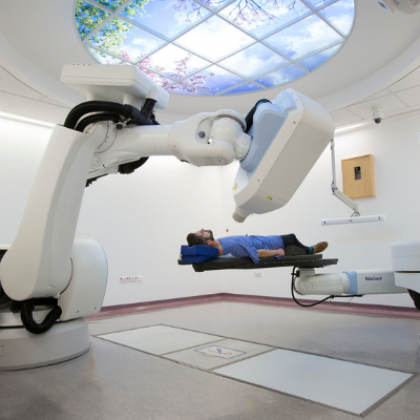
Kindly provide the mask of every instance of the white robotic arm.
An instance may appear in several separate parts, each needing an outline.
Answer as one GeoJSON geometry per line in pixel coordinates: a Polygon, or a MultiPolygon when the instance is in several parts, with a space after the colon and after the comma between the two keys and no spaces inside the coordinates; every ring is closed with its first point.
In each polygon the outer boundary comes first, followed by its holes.
{"type": "Polygon", "coordinates": [[[234,159],[241,160],[246,156],[251,145],[251,136],[243,132],[246,124],[242,115],[232,110],[222,110],[212,113],[199,113],[187,120],[178,122],[171,126],[149,125],[120,130],[118,124],[103,124],[101,128],[92,126],[91,130],[99,130],[102,138],[106,137],[95,153],[89,173],[87,178],[93,178],[118,171],[119,165],[146,157],[168,155],[173,155],[181,161],[190,163],[195,166],[218,166],[230,164],[234,159]]]}
{"type": "MultiPolygon", "coordinates": [[[[107,265],[105,256],[100,246],[92,241],[74,242],[78,217],[87,180],[120,171],[127,165],[140,166],[149,156],[170,155],[196,166],[216,166],[230,164],[235,158],[242,163],[233,189],[237,207],[234,217],[241,222],[251,213],[263,213],[277,209],[288,201],[332,138],[334,125],[329,115],[321,106],[292,90],[281,93],[273,102],[260,105],[255,112],[252,129],[246,134],[246,121],[238,112],[226,109],[215,112],[201,113],[171,126],[156,125],[152,112],[154,108],[164,108],[168,100],[168,93],[156,85],[134,66],[68,65],[63,69],[62,80],[85,93],[90,101],[79,105],[70,112],[64,125],[55,127],[35,180],[16,239],[3,258],[0,267],[0,280],[3,291],[12,301],[21,302],[27,316],[37,299],[55,299],[60,310],[56,312],[57,319],[63,321],[98,312],[105,292],[107,265]]],[[[36,322],[32,331],[37,332],[36,322]]]]}

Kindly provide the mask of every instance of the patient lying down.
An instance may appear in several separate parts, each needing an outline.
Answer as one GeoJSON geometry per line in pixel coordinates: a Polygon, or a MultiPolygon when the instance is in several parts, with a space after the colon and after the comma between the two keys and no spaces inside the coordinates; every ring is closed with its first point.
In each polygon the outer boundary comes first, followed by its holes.
{"type": "Polygon", "coordinates": [[[188,246],[201,245],[205,245],[218,249],[218,256],[230,254],[235,257],[250,257],[255,263],[259,263],[259,258],[270,257],[274,257],[279,258],[285,255],[285,248],[294,249],[296,254],[314,254],[322,252],[328,247],[328,243],[324,241],[312,246],[305,246],[297,239],[295,234],[263,236],[252,235],[248,236],[231,236],[215,239],[211,230],[202,229],[194,233],[189,233],[187,237],[188,246]]]}

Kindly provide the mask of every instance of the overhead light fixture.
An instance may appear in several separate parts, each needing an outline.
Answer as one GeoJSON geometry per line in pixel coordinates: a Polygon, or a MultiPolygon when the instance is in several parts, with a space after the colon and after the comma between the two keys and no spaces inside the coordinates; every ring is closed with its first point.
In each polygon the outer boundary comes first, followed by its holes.
{"type": "Polygon", "coordinates": [[[0,111],[0,117],[8,119],[27,123],[46,127],[50,128],[54,128],[56,124],[45,121],[30,118],[15,114],[0,111]]]}

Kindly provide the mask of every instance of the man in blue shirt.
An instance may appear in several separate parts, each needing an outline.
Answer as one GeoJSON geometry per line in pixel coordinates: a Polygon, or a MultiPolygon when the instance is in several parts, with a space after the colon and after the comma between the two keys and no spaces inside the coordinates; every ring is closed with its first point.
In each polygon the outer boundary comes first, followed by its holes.
{"type": "Polygon", "coordinates": [[[189,246],[198,245],[207,245],[218,249],[218,256],[230,254],[236,257],[250,257],[255,263],[259,263],[259,258],[269,257],[273,257],[279,258],[285,255],[285,248],[292,246],[299,249],[302,254],[312,254],[319,253],[325,250],[328,246],[327,242],[320,242],[313,246],[309,247],[301,244],[294,234],[282,235],[260,236],[255,235],[245,236],[232,236],[215,239],[211,230],[200,229],[202,230],[188,234],[187,241],[189,246]]]}

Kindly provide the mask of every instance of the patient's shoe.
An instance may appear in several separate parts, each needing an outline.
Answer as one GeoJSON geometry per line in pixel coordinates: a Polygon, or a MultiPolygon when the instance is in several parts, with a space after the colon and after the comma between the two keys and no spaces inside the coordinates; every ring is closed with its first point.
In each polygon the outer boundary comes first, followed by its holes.
{"type": "Polygon", "coordinates": [[[313,252],[311,253],[315,254],[323,252],[328,246],[328,242],[324,241],[318,243],[317,244],[312,246],[313,250],[313,252]]]}

